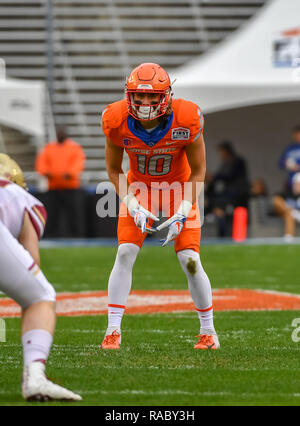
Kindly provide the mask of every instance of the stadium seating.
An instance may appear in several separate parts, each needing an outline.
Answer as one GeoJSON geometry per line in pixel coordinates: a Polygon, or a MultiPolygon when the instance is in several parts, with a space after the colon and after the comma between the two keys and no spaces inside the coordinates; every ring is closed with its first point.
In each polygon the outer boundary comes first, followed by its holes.
{"type": "MultiPolygon", "coordinates": [[[[7,66],[7,75],[11,77],[48,80],[53,101],[53,110],[56,123],[67,125],[72,137],[84,146],[87,157],[87,167],[84,177],[86,182],[94,182],[106,178],[104,156],[104,139],[99,128],[99,113],[107,103],[117,100],[122,96],[125,78],[131,68],[141,62],[149,61],[158,62],[169,70],[173,69],[207,50],[226,37],[246,21],[264,4],[265,0],[141,0],[137,1],[129,0],[39,0],[2,0],[0,4],[0,56],[5,59],[7,66]]],[[[20,163],[28,172],[32,166],[31,162],[25,164],[20,163]]],[[[24,149],[31,152],[32,148],[23,143],[24,149]]],[[[17,150],[23,149],[18,145],[17,150]]]]}

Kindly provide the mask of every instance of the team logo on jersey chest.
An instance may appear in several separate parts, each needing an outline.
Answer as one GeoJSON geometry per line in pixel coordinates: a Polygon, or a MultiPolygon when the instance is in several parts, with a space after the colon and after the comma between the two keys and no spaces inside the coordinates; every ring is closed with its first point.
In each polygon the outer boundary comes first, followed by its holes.
{"type": "Polygon", "coordinates": [[[190,130],[186,128],[176,128],[172,129],[171,139],[174,140],[188,140],[190,137],[190,130]]]}

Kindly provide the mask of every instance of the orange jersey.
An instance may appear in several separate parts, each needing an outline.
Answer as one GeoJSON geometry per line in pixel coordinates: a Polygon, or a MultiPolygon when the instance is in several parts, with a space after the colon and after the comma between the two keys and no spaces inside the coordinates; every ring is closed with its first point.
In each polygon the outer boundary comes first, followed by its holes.
{"type": "Polygon", "coordinates": [[[130,184],[137,181],[143,182],[150,186],[152,182],[166,182],[170,184],[174,182],[178,182],[182,183],[188,181],[191,172],[185,151],[185,147],[193,142],[203,133],[204,121],[202,113],[199,107],[194,103],[180,99],[176,99],[172,101],[172,114],[152,132],[148,133],[142,128],[140,123],[132,118],[128,113],[126,99],[107,105],[102,115],[102,124],[105,135],[113,144],[124,148],[129,157],[130,163],[130,169],[127,177],[130,184]]]}

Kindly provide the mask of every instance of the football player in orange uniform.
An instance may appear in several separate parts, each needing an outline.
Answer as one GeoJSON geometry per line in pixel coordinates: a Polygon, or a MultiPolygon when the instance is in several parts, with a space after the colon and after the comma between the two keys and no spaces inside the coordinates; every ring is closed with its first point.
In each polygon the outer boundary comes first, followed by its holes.
{"type": "Polygon", "coordinates": [[[200,319],[200,334],[196,349],[216,349],[220,347],[213,323],[212,295],[210,282],[202,266],[199,255],[200,249],[200,217],[198,203],[198,196],[204,181],[206,168],[205,149],[203,134],[204,120],[200,108],[194,103],[180,99],[173,99],[170,79],[166,71],[155,63],[144,63],[133,70],[126,82],[126,99],[110,104],[102,113],[102,124],[106,139],[106,164],[109,177],[122,201],[120,209],[118,225],[118,237],[119,247],[114,266],[109,279],[108,290],[109,299],[108,312],[108,327],[101,349],[119,349],[121,341],[121,323],[131,286],[133,265],[147,233],[154,232],[153,223],[158,220],[157,215],[163,210],[169,219],[157,227],[157,231],[168,227],[167,237],[162,241],[163,246],[173,240],[178,259],[187,277],[190,292],[200,319]],[[128,155],[130,162],[130,169],[126,178],[122,168],[122,163],[124,148],[128,155]]]}

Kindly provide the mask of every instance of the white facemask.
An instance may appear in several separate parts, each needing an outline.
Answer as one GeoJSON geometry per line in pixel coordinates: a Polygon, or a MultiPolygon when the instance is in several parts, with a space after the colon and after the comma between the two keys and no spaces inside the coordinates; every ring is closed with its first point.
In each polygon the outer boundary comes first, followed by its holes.
{"type": "MultiPolygon", "coordinates": [[[[156,118],[159,113],[160,109],[160,103],[159,105],[153,106],[137,106],[133,105],[132,107],[133,110],[135,114],[139,119],[144,120],[152,120],[156,118]]],[[[134,104],[133,96],[131,97],[132,103],[133,104],[134,104]]]]}
{"type": "Polygon", "coordinates": [[[137,108],[135,108],[135,112],[138,118],[142,119],[143,120],[150,120],[155,119],[158,114],[160,106],[159,105],[155,107],[153,106],[141,106],[137,108]]]}

